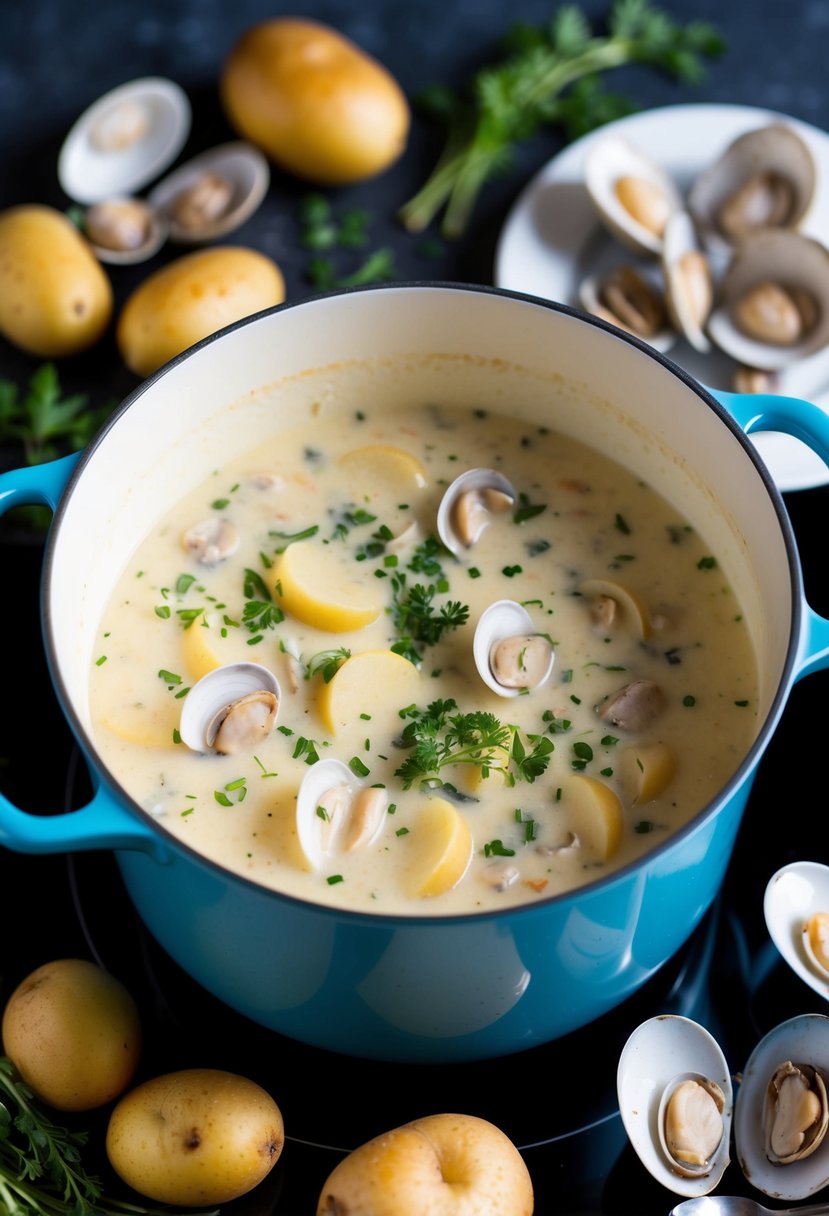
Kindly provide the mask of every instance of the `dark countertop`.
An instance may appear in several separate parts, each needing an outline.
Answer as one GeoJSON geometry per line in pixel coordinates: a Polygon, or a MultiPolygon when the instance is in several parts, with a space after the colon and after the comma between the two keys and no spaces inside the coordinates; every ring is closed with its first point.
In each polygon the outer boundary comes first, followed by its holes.
{"type": "MultiPolygon", "coordinates": [[[[224,57],[241,31],[276,12],[260,0],[113,0],[107,5],[84,0],[0,0],[0,208],[25,201],[68,206],[54,173],[59,146],[77,114],[108,89],[141,75],[167,75],[183,85],[194,107],[193,132],[179,160],[234,136],[219,107],[215,80],[224,57]]],[[[665,6],[677,21],[711,20],[725,36],[729,48],[699,86],[679,85],[642,67],[614,73],[611,84],[643,108],[698,101],[768,106],[829,131],[829,93],[826,86],[829,10],[822,0],[731,0],[668,0],[665,6]]],[[[122,950],[136,951],[128,969],[154,1019],[163,995],[147,986],[147,959],[107,858],[15,858],[0,849],[0,883],[9,922],[0,947],[0,1004],[27,970],[50,958],[100,949],[105,962],[123,961],[122,950]]],[[[51,691],[40,644],[37,591],[42,548],[37,537],[5,523],[0,539],[6,579],[0,619],[5,637],[24,635],[25,668],[5,660],[7,694],[1,755],[2,791],[32,813],[50,813],[80,804],[85,779],[75,771],[75,750],[51,691]]],[[[386,64],[411,98],[432,82],[460,85],[474,69],[491,60],[510,20],[541,23],[554,11],[548,0],[519,0],[508,7],[489,0],[365,0],[359,7],[344,0],[297,1],[288,11],[332,24],[386,64]]],[[[517,150],[509,170],[485,187],[465,238],[430,249],[400,228],[395,212],[424,181],[442,145],[437,129],[416,114],[407,151],[393,167],[375,180],[328,192],[336,209],[363,208],[371,213],[371,247],[390,246],[400,278],[491,283],[498,234],[522,186],[565,142],[557,130],[540,131],[517,150]]],[[[807,819],[817,804],[804,759],[823,748],[822,676],[796,685],[776,736],[763,759],[728,886],[732,904],[755,908],[753,928],[759,938],[759,903],[770,860],[810,846],[807,819]],[[771,816],[778,806],[803,814],[782,840],[771,816]]],[[[650,1185],[636,1161],[609,1161],[608,1176],[579,1190],[576,1164],[529,1153],[539,1212],[663,1212],[671,1206],[671,1195],[650,1185]]],[[[274,169],[269,194],[261,210],[230,239],[268,252],[283,267],[289,301],[314,294],[306,273],[310,254],[299,244],[298,201],[312,189],[274,169]]],[[[814,608],[829,613],[824,566],[828,489],[822,487],[785,495],[803,560],[807,593],[814,608]]],[[[92,406],[111,405],[131,391],[138,381],[121,363],[110,333],[93,351],[58,365],[64,388],[87,393],[92,406]]],[[[300,1133],[286,1151],[284,1176],[261,1210],[292,1216],[310,1213],[332,1161],[314,1155],[300,1133]]],[[[23,383],[39,363],[0,339],[0,375],[23,383]]],[[[149,269],[178,252],[167,248],[148,266],[111,270],[117,305],[149,269]]],[[[184,1029],[178,1026],[155,1058],[173,1068],[184,1029]]],[[[775,972],[786,1000],[813,1009],[811,997],[775,972]]],[[[586,0],[582,10],[598,25],[608,10],[603,2],[586,0]]],[[[387,1113],[378,1110],[371,1134],[387,1129],[387,1113]]],[[[325,1084],[314,1072],[320,1060],[309,1062],[308,1086],[325,1084]]],[[[811,855],[828,861],[825,834],[811,855]]],[[[341,253],[343,274],[359,260],[341,253]]],[[[556,1101],[556,1082],[549,1078],[543,1090],[556,1101]]],[[[730,1190],[743,1189],[742,1179],[731,1177],[730,1190]]],[[[16,462],[7,450],[2,468],[16,462]]]]}

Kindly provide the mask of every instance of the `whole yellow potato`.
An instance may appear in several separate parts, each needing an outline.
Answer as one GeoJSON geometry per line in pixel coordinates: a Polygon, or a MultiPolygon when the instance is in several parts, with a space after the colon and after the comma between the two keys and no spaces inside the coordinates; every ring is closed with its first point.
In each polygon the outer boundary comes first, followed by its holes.
{"type": "Polygon", "coordinates": [[[410,111],[405,95],[394,78],[381,64],[340,33],[322,23],[285,16],[257,24],[243,34],[224,63],[220,79],[220,93],[226,113],[237,130],[291,174],[321,185],[342,185],[375,176],[396,161],[405,148],[410,126],[410,111]]]}
{"type": "Polygon", "coordinates": [[[128,297],[118,319],[116,337],[121,355],[128,367],[140,376],[147,376],[169,360],[203,338],[242,318],[283,301],[285,297],[284,279],[279,266],[265,255],[249,248],[218,246],[184,255],[152,273],[128,297]]]}
{"type": "Polygon", "coordinates": [[[106,1151],[112,1167],[125,1183],[149,1199],[178,1206],[225,1204],[249,1191],[265,1178],[281,1154],[284,1141],[283,1119],[278,1106],[269,1094],[250,1079],[222,1070],[196,1067],[166,1074],[144,1082],[122,1097],[111,1114],[106,1135],[106,1151]]]}
{"type": "Polygon", "coordinates": [[[103,335],[112,316],[113,296],[110,282],[103,268],[74,224],[55,208],[35,204],[15,206],[0,213],[0,333],[12,343],[31,354],[44,358],[57,358],[77,353],[91,346],[103,335]]]}
{"type": "Polygon", "coordinates": [[[6,1003],[2,1021],[3,1049],[23,1079],[40,1099],[60,1111],[81,1111],[97,1108],[120,1096],[131,1082],[139,1061],[142,1040],[139,1012],[131,995],[119,980],[88,959],[59,959],[40,966],[19,984],[6,1003]]]}
{"type": "Polygon", "coordinates": [[[535,1195],[529,1172],[519,1150],[500,1128],[478,1116],[446,1113],[420,1118],[379,1136],[357,1148],[337,1164],[324,1184],[317,1207],[317,1216],[421,1216],[426,1213],[465,1216],[532,1216],[535,1195]]]}

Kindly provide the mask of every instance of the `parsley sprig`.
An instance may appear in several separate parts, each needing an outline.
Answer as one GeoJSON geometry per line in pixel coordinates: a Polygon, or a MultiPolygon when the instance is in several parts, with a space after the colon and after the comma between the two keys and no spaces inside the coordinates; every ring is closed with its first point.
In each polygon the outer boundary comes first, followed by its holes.
{"type": "Polygon", "coordinates": [[[649,65],[681,81],[697,83],[704,74],[702,58],[718,56],[725,47],[720,35],[712,25],[694,21],[682,27],[647,0],[617,0],[610,11],[606,35],[594,35],[582,10],[574,4],[560,7],[546,27],[516,26],[507,38],[504,59],[475,73],[464,96],[442,88],[431,91],[430,108],[446,122],[449,130],[443,152],[425,185],[400,209],[400,218],[409,232],[423,231],[445,205],[441,232],[451,239],[463,235],[481,190],[488,179],[509,166],[514,146],[530,137],[541,125],[558,124],[571,139],[637,108],[629,99],[610,94],[599,80],[602,73],[632,63],[649,65]]]}
{"type": "Polygon", "coordinates": [[[436,645],[445,634],[466,624],[469,617],[469,608],[458,600],[446,601],[438,607],[433,602],[438,589],[433,583],[408,585],[405,573],[399,572],[392,576],[393,598],[391,611],[397,639],[391,646],[391,650],[407,658],[418,667],[421,663],[423,647],[436,645]]]}
{"type": "Polygon", "coordinates": [[[479,768],[485,778],[494,770],[500,773],[508,786],[514,786],[518,779],[532,783],[545,772],[555,746],[549,737],[529,734],[523,740],[517,727],[502,722],[488,711],[459,712],[454,698],[435,700],[424,709],[412,706],[401,712],[410,719],[402,732],[400,746],[413,749],[395,772],[407,790],[416,783],[441,784],[440,771],[450,765],[469,764],[479,768]]]}
{"type": "Polygon", "coordinates": [[[0,1057],[0,1210],[10,1216],[161,1216],[171,1209],[154,1207],[148,1208],[104,1196],[100,1180],[86,1171],[82,1154],[88,1139],[87,1131],[72,1130],[54,1122],[17,1074],[8,1057],[0,1057]]]}
{"type": "Polygon", "coordinates": [[[55,366],[49,362],[36,368],[23,392],[14,381],[0,378],[0,443],[11,442],[22,445],[27,464],[34,465],[56,458],[63,451],[77,451],[88,443],[109,412],[108,408],[90,409],[87,395],[78,393],[64,396],[55,366]]]}

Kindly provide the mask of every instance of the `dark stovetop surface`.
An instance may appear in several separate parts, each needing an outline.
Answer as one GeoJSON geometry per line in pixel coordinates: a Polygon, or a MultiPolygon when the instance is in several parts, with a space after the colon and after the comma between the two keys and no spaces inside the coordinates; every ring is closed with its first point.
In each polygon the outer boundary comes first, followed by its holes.
{"type": "MultiPolygon", "coordinates": [[[[537,1213],[666,1213],[676,1198],[652,1181],[627,1144],[615,1106],[615,1071],[620,1049],[635,1024],[657,1012],[674,1011],[699,1019],[719,1038],[734,1073],[741,1069],[757,1039],[780,1020],[818,1008],[818,998],[789,972],[769,943],[762,918],[762,895],[769,876],[783,863],[803,857],[829,861],[819,762],[824,745],[824,676],[797,685],[760,766],[720,901],[685,949],[621,1009],[566,1040],[512,1058],[475,1065],[418,1068],[354,1061],[282,1040],[233,1015],[186,977],[147,936],[126,898],[112,856],[97,852],[69,857],[17,857],[0,850],[0,884],[6,921],[0,940],[0,1003],[27,972],[48,959],[79,954],[97,958],[131,987],[143,1011],[147,1035],[142,1076],[196,1063],[244,1071],[270,1088],[284,1112],[288,1139],[282,1158],[264,1186],[226,1211],[228,1216],[310,1216],[327,1174],[345,1150],[407,1119],[444,1109],[468,1109],[494,1119],[523,1150],[534,1181],[537,1213]]],[[[31,200],[66,206],[55,179],[56,152],[73,119],[103,91],[139,75],[170,75],[187,89],[198,121],[182,158],[231,137],[215,98],[216,69],[238,32],[274,12],[264,0],[207,5],[200,0],[115,0],[104,6],[90,0],[30,0],[26,5],[0,0],[0,207],[31,200]]],[[[825,88],[826,12],[815,0],[722,5],[718,0],[664,0],[676,20],[709,19],[721,28],[731,48],[710,70],[704,87],[678,86],[638,69],[626,70],[612,81],[644,107],[698,101],[768,106],[828,129],[829,103],[825,88]]],[[[0,784],[4,793],[32,813],[50,813],[82,804],[86,778],[51,689],[40,640],[38,590],[42,546],[6,522],[0,528],[5,593],[0,598],[0,636],[7,640],[0,784]]],[[[366,0],[358,7],[341,0],[299,0],[290,11],[335,24],[385,62],[411,96],[434,80],[455,84],[489,58],[510,19],[539,23],[554,10],[549,0],[520,0],[507,11],[498,1],[366,0]]],[[[393,219],[396,209],[423,181],[440,146],[433,128],[417,118],[405,158],[376,181],[336,192],[335,205],[371,211],[373,244],[393,247],[401,277],[490,283],[496,239],[513,201],[529,177],[562,146],[559,135],[543,132],[521,147],[510,171],[487,187],[466,238],[427,259],[393,219]]],[[[310,294],[296,222],[296,203],[308,188],[275,173],[267,202],[237,239],[273,252],[286,274],[289,300],[310,294]]],[[[787,494],[811,605],[829,616],[825,539],[829,487],[787,494]]],[[[61,364],[66,390],[87,392],[95,406],[118,400],[135,385],[108,337],[93,353],[61,364]]],[[[0,340],[0,378],[27,379],[36,363],[0,340]]],[[[752,1194],[733,1163],[718,1191],[752,1194]]],[[[115,274],[116,299],[121,301],[146,268],[115,274]]],[[[585,0],[583,10],[596,22],[608,11],[600,0],[585,0]]]]}

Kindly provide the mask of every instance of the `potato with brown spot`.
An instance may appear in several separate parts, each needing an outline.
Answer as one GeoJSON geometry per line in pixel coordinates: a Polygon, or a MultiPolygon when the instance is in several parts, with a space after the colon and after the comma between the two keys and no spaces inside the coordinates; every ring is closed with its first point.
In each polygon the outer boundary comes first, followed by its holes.
{"type": "Polygon", "coordinates": [[[2,1023],[3,1049],[24,1081],[41,1100],[61,1111],[81,1111],[95,1109],[118,1097],[130,1085],[139,1061],[142,1039],[139,1012],[131,995],[118,979],[87,959],[63,959],[43,964],[21,982],[6,1003],[2,1023]]]}
{"type": "Polygon", "coordinates": [[[247,1193],[264,1180],[280,1156],[285,1139],[282,1115],[274,1099],[253,1080],[227,1071],[195,1067],[151,1078],[122,1097],[112,1112],[106,1134],[106,1150],[111,1165],[122,1180],[140,1194],[158,1202],[186,1207],[227,1203],[247,1193]]]}

